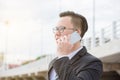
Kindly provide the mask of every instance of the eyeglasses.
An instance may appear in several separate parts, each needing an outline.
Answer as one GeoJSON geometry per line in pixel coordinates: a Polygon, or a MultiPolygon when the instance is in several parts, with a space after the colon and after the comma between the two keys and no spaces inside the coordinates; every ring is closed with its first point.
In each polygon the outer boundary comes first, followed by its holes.
{"type": "Polygon", "coordinates": [[[74,28],[67,28],[63,26],[59,27],[55,27],[54,26],[53,31],[55,34],[58,30],[61,34],[62,32],[63,34],[64,30],[77,30],[74,28]]]}

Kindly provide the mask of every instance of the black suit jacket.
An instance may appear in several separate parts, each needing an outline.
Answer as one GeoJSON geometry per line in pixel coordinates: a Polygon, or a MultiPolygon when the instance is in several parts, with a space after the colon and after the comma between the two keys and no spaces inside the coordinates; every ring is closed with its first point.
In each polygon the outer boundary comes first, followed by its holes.
{"type": "Polygon", "coordinates": [[[83,47],[70,61],[68,57],[63,57],[59,59],[55,58],[56,59],[52,60],[49,66],[48,76],[48,80],[50,80],[50,72],[53,67],[58,75],[59,79],[60,80],[99,80],[101,76],[103,68],[102,67],[102,62],[97,58],[88,53],[85,47],[83,47]]]}

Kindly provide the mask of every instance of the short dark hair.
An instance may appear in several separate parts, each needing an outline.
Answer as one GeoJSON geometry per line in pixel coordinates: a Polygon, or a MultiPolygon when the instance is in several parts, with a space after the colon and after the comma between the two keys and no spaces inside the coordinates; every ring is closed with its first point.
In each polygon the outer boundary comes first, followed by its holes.
{"type": "Polygon", "coordinates": [[[88,25],[87,21],[85,17],[72,11],[67,11],[60,13],[59,17],[60,16],[61,17],[70,16],[72,18],[71,21],[73,24],[75,28],[76,26],[76,28],[81,30],[81,35],[79,36],[83,37],[85,33],[88,29],[88,25]]]}

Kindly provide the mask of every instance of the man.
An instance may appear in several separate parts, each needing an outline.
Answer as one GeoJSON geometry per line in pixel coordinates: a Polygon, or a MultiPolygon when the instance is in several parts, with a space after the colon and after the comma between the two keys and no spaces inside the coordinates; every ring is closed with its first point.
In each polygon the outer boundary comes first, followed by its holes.
{"type": "Polygon", "coordinates": [[[101,61],[90,54],[87,51],[85,47],[81,45],[81,40],[80,40],[73,44],[70,43],[71,34],[76,31],[80,36],[82,38],[87,30],[88,29],[88,25],[86,19],[82,15],[75,13],[71,11],[67,11],[60,14],[60,19],[57,24],[57,28],[56,26],[53,30],[54,32],[57,45],[57,58],[56,58],[50,63],[49,67],[48,76],[48,80],[99,80],[101,76],[102,72],[102,65],[101,61]]]}

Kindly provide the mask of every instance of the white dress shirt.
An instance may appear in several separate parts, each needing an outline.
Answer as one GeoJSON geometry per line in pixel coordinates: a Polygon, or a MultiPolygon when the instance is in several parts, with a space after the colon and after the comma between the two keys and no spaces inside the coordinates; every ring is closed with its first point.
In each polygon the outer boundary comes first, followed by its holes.
{"type": "MultiPolygon", "coordinates": [[[[66,56],[70,58],[68,59],[70,59],[77,54],[77,52],[81,50],[83,47],[82,45],[81,47],[76,50],[72,52],[68,55],[67,55],[60,57],[57,58],[61,58],[66,56]]],[[[56,73],[54,69],[52,67],[52,69],[50,73],[50,80],[56,80],[56,73]]]]}

